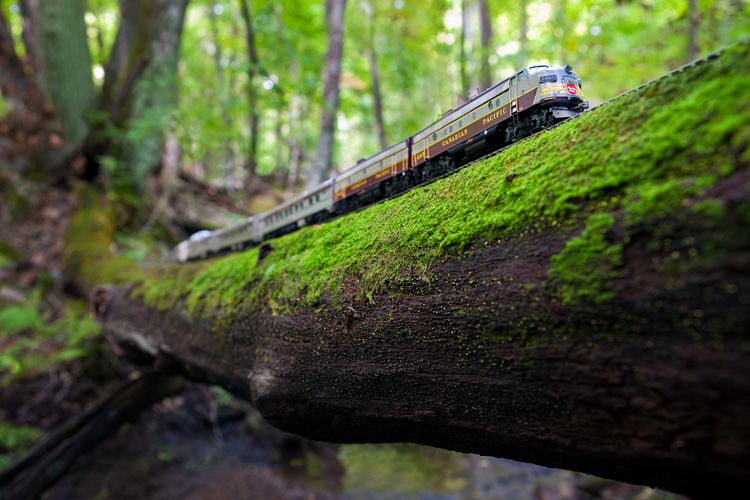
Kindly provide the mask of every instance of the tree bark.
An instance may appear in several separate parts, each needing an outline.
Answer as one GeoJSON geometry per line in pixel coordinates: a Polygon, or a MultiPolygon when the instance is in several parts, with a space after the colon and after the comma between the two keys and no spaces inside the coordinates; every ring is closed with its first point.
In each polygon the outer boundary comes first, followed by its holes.
{"type": "Polygon", "coordinates": [[[336,122],[339,99],[339,84],[341,69],[341,61],[343,50],[345,0],[326,0],[326,19],[329,29],[329,43],[325,61],[325,67],[323,71],[324,99],[321,115],[321,127],[314,158],[306,177],[306,189],[312,189],[324,180],[331,169],[336,122]]]}
{"type": "Polygon", "coordinates": [[[257,153],[259,122],[260,118],[258,113],[257,92],[255,78],[259,68],[259,62],[255,42],[255,37],[251,18],[247,0],[240,0],[241,12],[245,22],[246,32],[246,39],[249,65],[248,66],[248,84],[247,93],[249,113],[249,124],[250,132],[248,158],[246,165],[246,184],[249,186],[253,185],[252,178],[256,175],[257,163],[257,153]]]}
{"type": "Polygon", "coordinates": [[[370,30],[369,37],[370,43],[369,54],[370,64],[371,86],[373,97],[373,110],[375,121],[375,127],[381,148],[385,149],[388,145],[386,137],[382,109],[382,96],[380,86],[380,81],[375,38],[376,15],[374,3],[370,0],[367,6],[367,13],[369,17],[369,26],[370,30]]]}
{"type": "Polygon", "coordinates": [[[40,38],[36,46],[41,47],[42,75],[45,91],[50,101],[57,107],[57,115],[67,133],[67,139],[72,142],[79,142],[85,138],[88,131],[87,114],[92,108],[94,97],[94,87],[91,69],[91,57],[88,44],[84,19],[85,7],[85,0],[74,0],[63,2],[42,2],[40,6],[40,29],[35,30],[40,38]]]}
{"type": "Polygon", "coordinates": [[[459,57],[460,75],[459,104],[464,102],[467,96],[471,83],[468,66],[469,66],[467,51],[466,47],[467,42],[470,38],[471,28],[471,23],[469,9],[466,0],[461,0],[461,9],[462,21],[460,39],[460,50],[459,57]]]}
{"type": "Polygon", "coordinates": [[[23,17],[23,28],[22,37],[26,52],[28,63],[36,70],[35,73],[37,83],[41,89],[43,86],[41,75],[38,71],[42,64],[42,48],[40,42],[41,38],[39,34],[39,29],[41,25],[40,17],[41,13],[40,0],[21,0],[20,4],[23,17]]]}
{"type": "Polygon", "coordinates": [[[214,63],[216,68],[216,72],[218,88],[215,91],[217,95],[222,120],[227,133],[224,142],[224,154],[222,160],[223,176],[228,185],[232,184],[234,180],[234,158],[231,135],[228,131],[232,130],[233,125],[229,110],[229,102],[232,91],[231,86],[231,79],[229,86],[225,80],[224,68],[222,66],[223,62],[223,52],[219,35],[219,29],[217,19],[217,15],[212,6],[205,6],[209,11],[209,15],[211,27],[211,33],[215,47],[214,54],[214,63]]]}

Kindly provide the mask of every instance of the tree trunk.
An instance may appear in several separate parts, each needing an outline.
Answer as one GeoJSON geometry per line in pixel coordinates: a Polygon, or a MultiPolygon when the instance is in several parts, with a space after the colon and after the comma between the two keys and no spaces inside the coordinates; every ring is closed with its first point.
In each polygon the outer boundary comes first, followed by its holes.
{"type": "Polygon", "coordinates": [[[182,30],[188,0],[124,0],[120,2],[121,21],[107,68],[99,102],[100,109],[107,112],[108,118],[93,130],[87,139],[86,149],[88,157],[94,163],[100,155],[110,155],[118,165],[118,189],[128,192],[140,193],[143,189],[147,176],[158,166],[168,120],[175,105],[177,64],[182,30]],[[116,142],[107,130],[110,125],[134,132],[116,142]]]}
{"type": "Polygon", "coordinates": [[[559,64],[567,64],[567,50],[566,41],[569,37],[568,29],[570,29],[567,20],[567,0],[559,0],[557,8],[555,10],[555,20],[554,24],[555,28],[555,37],[559,42],[560,51],[559,58],[560,56],[559,64]]]}
{"type": "Polygon", "coordinates": [[[210,20],[213,43],[215,47],[214,54],[214,62],[216,70],[217,82],[217,89],[215,89],[219,104],[220,114],[226,131],[223,149],[224,147],[222,162],[223,177],[226,181],[226,185],[232,185],[234,180],[234,158],[232,144],[232,135],[229,131],[233,128],[232,120],[229,111],[229,97],[231,94],[231,81],[229,87],[225,79],[224,68],[222,67],[223,53],[219,36],[219,30],[217,22],[217,15],[212,6],[205,6],[209,11],[208,15],[210,20]]]}
{"type": "Polygon", "coordinates": [[[528,40],[528,23],[527,4],[527,0],[521,0],[519,3],[521,17],[520,22],[519,49],[519,68],[529,65],[527,44],[528,40]]]}
{"type": "Polygon", "coordinates": [[[458,100],[459,104],[463,103],[467,96],[470,86],[469,65],[466,45],[467,41],[470,37],[471,24],[468,5],[466,0],[461,0],[461,10],[462,20],[460,42],[459,64],[460,68],[460,86],[458,100]]]}
{"type": "Polygon", "coordinates": [[[246,39],[249,65],[248,66],[248,87],[247,92],[249,112],[249,126],[250,132],[248,158],[246,165],[246,183],[248,186],[253,185],[252,178],[256,175],[257,163],[257,153],[259,122],[259,118],[255,77],[259,69],[259,63],[255,43],[255,37],[248,5],[247,0],[240,0],[241,9],[246,28],[246,39]]]}
{"type": "Polygon", "coordinates": [[[66,145],[63,131],[54,122],[55,112],[53,106],[47,102],[40,87],[28,68],[24,66],[16,54],[12,36],[4,15],[0,9],[0,89],[9,109],[0,120],[0,169],[7,169],[24,175],[32,171],[47,178],[52,182],[67,176],[71,161],[77,153],[77,147],[66,145]]]}
{"type": "Polygon", "coordinates": [[[294,137],[289,140],[289,170],[286,183],[286,191],[289,195],[293,194],[296,190],[302,155],[299,143],[294,137]]]}
{"type": "Polygon", "coordinates": [[[698,34],[700,22],[700,14],[697,2],[697,0],[689,0],[689,8],[688,13],[689,17],[688,36],[688,62],[692,61],[698,58],[699,54],[698,38],[698,34]]]}
{"type": "Polygon", "coordinates": [[[386,137],[382,109],[382,97],[380,87],[380,81],[377,57],[375,36],[376,16],[374,2],[370,0],[367,6],[369,19],[370,37],[370,45],[369,52],[371,81],[373,98],[373,109],[375,121],[375,127],[381,148],[385,149],[388,145],[386,137]]]}
{"type": "Polygon", "coordinates": [[[480,0],[479,4],[480,22],[481,45],[482,49],[481,58],[481,73],[480,92],[492,86],[493,82],[490,60],[490,56],[493,52],[492,47],[492,22],[487,0],[480,0]]]}
{"type": "Polygon", "coordinates": [[[91,57],[88,45],[84,18],[85,8],[85,0],[71,0],[62,2],[42,2],[40,12],[41,29],[37,30],[40,40],[37,46],[41,47],[42,75],[45,91],[50,101],[57,107],[57,115],[66,131],[68,141],[75,142],[83,140],[88,133],[87,113],[91,110],[94,99],[94,87],[91,70],[91,57]]]}
{"type": "Polygon", "coordinates": [[[35,76],[40,89],[44,86],[41,73],[37,71],[42,67],[42,48],[40,43],[41,39],[39,32],[41,25],[40,17],[41,13],[40,0],[21,0],[20,4],[23,17],[23,30],[22,37],[26,52],[28,62],[35,71],[35,76]]]}
{"type": "Polygon", "coordinates": [[[333,149],[336,126],[336,122],[339,99],[339,84],[341,69],[341,61],[343,50],[345,0],[326,0],[326,19],[329,30],[329,42],[322,79],[324,84],[324,101],[321,113],[321,127],[314,158],[306,177],[306,189],[312,189],[326,178],[332,166],[333,149]]]}

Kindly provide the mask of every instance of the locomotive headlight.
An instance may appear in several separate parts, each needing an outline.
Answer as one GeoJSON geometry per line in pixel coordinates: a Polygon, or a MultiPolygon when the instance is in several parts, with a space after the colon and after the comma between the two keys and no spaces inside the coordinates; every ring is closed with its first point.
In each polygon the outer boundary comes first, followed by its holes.
{"type": "Polygon", "coordinates": [[[551,75],[544,75],[539,78],[540,83],[547,82],[553,82],[557,81],[557,75],[553,74],[551,75]]]}
{"type": "Polygon", "coordinates": [[[567,63],[564,67],[564,69],[566,72],[567,73],[572,73],[572,66],[568,64],[567,63]]]}

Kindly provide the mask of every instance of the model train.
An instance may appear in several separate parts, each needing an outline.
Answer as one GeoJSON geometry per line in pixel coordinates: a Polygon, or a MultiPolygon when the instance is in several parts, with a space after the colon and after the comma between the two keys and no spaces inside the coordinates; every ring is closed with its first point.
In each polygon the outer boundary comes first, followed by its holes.
{"type": "Polygon", "coordinates": [[[304,193],[289,200],[268,211],[216,231],[200,231],[176,246],[164,260],[182,262],[204,258],[213,254],[242,249],[291,232],[303,226],[318,223],[335,216],[355,211],[362,206],[394,195],[444,174],[463,164],[573,116],[588,108],[581,87],[581,81],[570,65],[559,67],[537,65],[527,67],[481,93],[472,96],[462,105],[443,114],[441,118],[413,136],[393,145],[304,193]]]}

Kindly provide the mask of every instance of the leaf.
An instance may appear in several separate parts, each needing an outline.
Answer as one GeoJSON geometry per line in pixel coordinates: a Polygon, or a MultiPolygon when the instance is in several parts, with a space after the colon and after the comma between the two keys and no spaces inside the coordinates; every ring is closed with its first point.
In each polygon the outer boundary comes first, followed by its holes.
{"type": "Polygon", "coordinates": [[[85,356],[88,352],[86,349],[74,347],[68,347],[58,352],[50,357],[49,360],[50,363],[58,363],[78,358],[85,356]]]}
{"type": "Polygon", "coordinates": [[[44,322],[35,309],[23,306],[13,306],[0,311],[0,333],[7,335],[11,335],[26,330],[43,331],[45,327],[44,322]]]}

